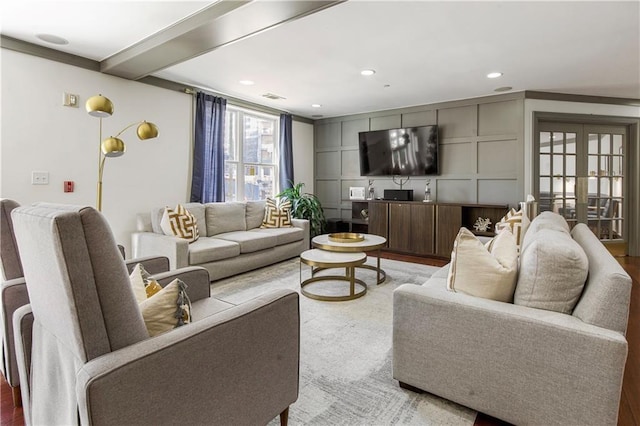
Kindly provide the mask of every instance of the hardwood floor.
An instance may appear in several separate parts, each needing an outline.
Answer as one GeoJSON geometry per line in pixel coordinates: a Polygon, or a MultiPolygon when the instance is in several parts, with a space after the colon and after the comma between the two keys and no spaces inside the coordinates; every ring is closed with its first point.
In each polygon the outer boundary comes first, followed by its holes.
{"type": "MultiPolygon", "coordinates": [[[[624,376],[618,422],[618,426],[640,426],[640,257],[619,257],[618,260],[633,279],[630,308],[629,323],[626,337],[629,343],[629,349],[624,376]]],[[[0,375],[0,394],[1,398],[0,405],[0,426],[22,426],[24,422],[22,409],[13,407],[11,391],[5,380],[0,375]]],[[[388,253],[384,252],[382,258],[439,266],[446,264],[444,260],[424,258],[388,253]]],[[[506,423],[481,413],[477,417],[474,426],[504,426],[506,423]]]]}

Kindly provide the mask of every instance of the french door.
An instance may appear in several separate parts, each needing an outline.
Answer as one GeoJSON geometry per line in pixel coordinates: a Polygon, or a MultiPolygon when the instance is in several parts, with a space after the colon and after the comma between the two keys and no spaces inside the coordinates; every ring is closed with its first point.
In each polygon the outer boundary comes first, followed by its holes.
{"type": "Polygon", "coordinates": [[[534,188],[539,204],[540,211],[554,211],[564,216],[571,227],[578,223],[585,223],[601,241],[611,244],[625,244],[627,240],[625,218],[627,183],[626,179],[627,171],[626,154],[628,150],[627,128],[623,126],[578,124],[540,121],[535,142],[536,156],[534,188]]]}

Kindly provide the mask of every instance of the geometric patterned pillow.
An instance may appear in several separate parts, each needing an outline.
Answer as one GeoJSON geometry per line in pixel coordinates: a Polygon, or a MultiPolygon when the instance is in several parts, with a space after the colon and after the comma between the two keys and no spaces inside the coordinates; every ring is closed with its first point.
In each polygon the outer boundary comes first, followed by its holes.
{"type": "Polygon", "coordinates": [[[500,221],[500,223],[506,223],[510,226],[512,234],[514,235],[518,248],[520,247],[524,234],[525,229],[523,227],[523,210],[516,211],[513,207],[500,221]]]}
{"type": "Polygon", "coordinates": [[[292,227],[291,210],[292,205],[290,201],[280,199],[279,204],[275,199],[267,198],[265,205],[265,211],[263,221],[261,228],[271,228],[292,227]]]}
{"type": "Polygon", "coordinates": [[[166,207],[160,223],[161,228],[165,235],[174,236],[188,240],[190,243],[196,241],[199,237],[197,222],[196,218],[179,203],[174,210],[166,207]]]}

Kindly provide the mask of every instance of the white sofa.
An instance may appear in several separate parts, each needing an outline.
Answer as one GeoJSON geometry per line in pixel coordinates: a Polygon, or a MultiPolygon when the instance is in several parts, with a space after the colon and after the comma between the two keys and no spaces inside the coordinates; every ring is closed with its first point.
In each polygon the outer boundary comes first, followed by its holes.
{"type": "MultiPolygon", "coordinates": [[[[578,224],[569,235],[584,251],[588,260],[588,276],[574,308],[569,314],[475,297],[447,290],[448,265],[437,272],[422,286],[405,284],[394,291],[393,343],[393,376],[404,388],[426,391],[514,424],[533,425],[616,425],[627,350],[626,331],[630,301],[631,279],[585,224],[578,224]]],[[[543,280],[549,269],[540,263],[528,244],[536,240],[538,253],[544,249],[559,263],[563,258],[557,251],[560,244],[549,230],[552,212],[535,218],[525,236],[520,259],[520,278],[536,274],[543,280]]]]}
{"type": "Polygon", "coordinates": [[[133,257],[152,255],[164,256],[169,259],[171,269],[193,266],[200,266],[207,269],[213,281],[295,257],[309,247],[309,221],[301,219],[292,219],[293,227],[277,228],[260,228],[264,215],[265,201],[249,201],[248,202],[192,203],[183,204],[188,211],[196,217],[200,238],[191,244],[184,239],[165,235],[159,225],[165,208],[155,208],[151,212],[137,215],[137,231],[132,236],[133,257]]]}

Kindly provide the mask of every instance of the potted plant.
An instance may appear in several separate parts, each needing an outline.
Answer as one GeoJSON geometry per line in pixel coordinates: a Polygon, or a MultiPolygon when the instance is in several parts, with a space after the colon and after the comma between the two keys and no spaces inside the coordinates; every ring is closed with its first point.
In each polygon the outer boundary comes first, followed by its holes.
{"type": "Polygon", "coordinates": [[[313,194],[302,192],[303,182],[293,185],[293,181],[291,183],[293,186],[282,191],[276,196],[289,200],[292,205],[292,217],[302,219],[307,219],[310,223],[311,237],[322,234],[325,231],[326,221],[320,200],[313,194]]]}

